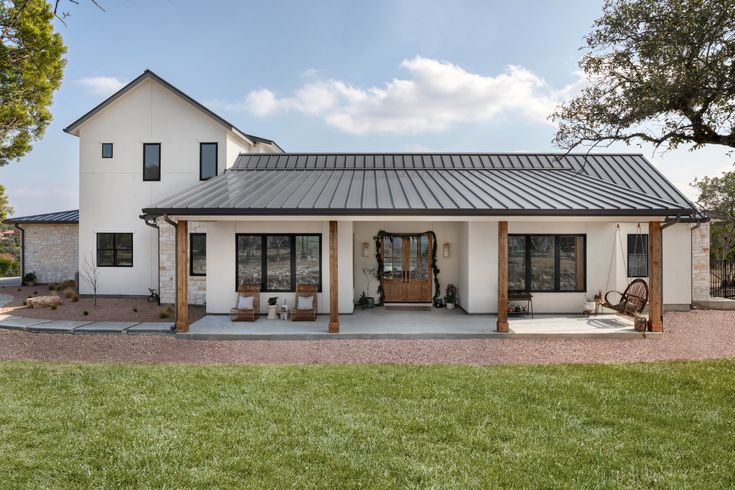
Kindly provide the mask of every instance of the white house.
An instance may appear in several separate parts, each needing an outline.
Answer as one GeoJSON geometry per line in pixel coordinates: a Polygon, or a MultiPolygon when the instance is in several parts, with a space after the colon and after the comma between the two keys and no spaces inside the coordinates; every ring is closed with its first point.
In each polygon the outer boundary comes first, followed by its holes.
{"type": "Polygon", "coordinates": [[[578,155],[473,153],[415,154],[383,153],[286,153],[274,142],[241,131],[148,70],[64,130],[80,138],[79,267],[91,259],[101,271],[99,293],[141,296],[151,288],[160,290],[163,302],[178,303],[178,329],[187,328],[185,303],[205,304],[209,314],[227,313],[233,305],[238,284],[260,283],[262,301],[275,294],[292,304],[296,283],[318,284],[320,313],[331,313],[330,328],[338,329],[338,314],[350,314],[362,291],[387,303],[430,303],[450,285],[457,287],[457,304],[469,314],[498,312],[498,329],[506,328],[507,294],[531,292],[536,313],[580,312],[585,299],[600,291],[621,290],[635,277],[645,277],[650,287],[649,309],[653,329],[661,328],[661,307],[684,308],[708,296],[708,225],[691,202],[641,155],[623,154],[578,155]],[[367,291],[365,268],[378,268],[380,279],[367,291]]]}

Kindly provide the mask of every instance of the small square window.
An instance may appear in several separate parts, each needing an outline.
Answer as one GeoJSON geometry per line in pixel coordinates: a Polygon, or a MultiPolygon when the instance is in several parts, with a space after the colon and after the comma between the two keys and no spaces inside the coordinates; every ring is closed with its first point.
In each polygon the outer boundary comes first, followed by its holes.
{"type": "Polygon", "coordinates": [[[113,158],[113,143],[102,143],[101,147],[102,149],[102,158],[113,158]]]}

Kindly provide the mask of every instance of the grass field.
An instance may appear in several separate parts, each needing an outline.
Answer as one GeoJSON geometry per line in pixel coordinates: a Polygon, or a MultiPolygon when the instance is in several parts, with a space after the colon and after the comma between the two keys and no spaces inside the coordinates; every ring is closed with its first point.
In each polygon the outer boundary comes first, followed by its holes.
{"type": "Polygon", "coordinates": [[[23,363],[0,362],[0,486],[45,487],[314,487],[613,487],[710,488],[735,486],[735,361],[720,361],[582,366],[517,366],[511,367],[307,366],[226,367],[23,363]]]}

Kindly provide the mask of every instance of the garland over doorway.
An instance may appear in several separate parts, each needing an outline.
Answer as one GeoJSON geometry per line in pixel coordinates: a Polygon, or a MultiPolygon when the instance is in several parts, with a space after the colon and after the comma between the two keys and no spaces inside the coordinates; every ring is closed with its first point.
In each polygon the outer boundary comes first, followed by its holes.
{"type": "Polygon", "coordinates": [[[434,288],[433,300],[435,301],[440,295],[440,284],[438,278],[440,271],[437,265],[437,261],[436,257],[437,251],[437,243],[436,234],[431,230],[423,232],[411,233],[392,233],[384,230],[381,230],[373,237],[376,243],[376,257],[378,265],[377,274],[379,282],[378,289],[378,305],[384,305],[384,293],[383,284],[384,266],[383,257],[381,252],[383,244],[383,240],[387,238],[391,239],[401,237],[425,234],[429,235],[432,240],[431,259],[434,288]]]}

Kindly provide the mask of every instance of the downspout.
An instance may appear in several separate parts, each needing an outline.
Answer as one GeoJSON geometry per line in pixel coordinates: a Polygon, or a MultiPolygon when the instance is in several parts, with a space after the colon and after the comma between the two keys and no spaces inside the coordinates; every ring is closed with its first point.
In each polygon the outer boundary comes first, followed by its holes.
{"type": "Polygon", "coordinates": [[[24,231],[17,223],[13,226],[20,231],[21,243],[21,268],[20,272],[21,280],[21,285],[23,285],[23,278],[25,274],[25,236],[24,231]]]}
{"type": "Polygon", "coordinates": [[[156,229],[157,235],[157,268],[156,272],[157,278],[157,289],[160,299],[160,234],[160,228],[157,223],[156,217],[146,215],[142,215],[141,217],[146,225],[156,229]]]}

